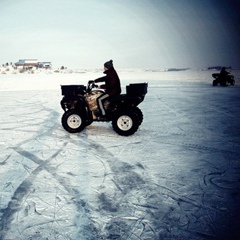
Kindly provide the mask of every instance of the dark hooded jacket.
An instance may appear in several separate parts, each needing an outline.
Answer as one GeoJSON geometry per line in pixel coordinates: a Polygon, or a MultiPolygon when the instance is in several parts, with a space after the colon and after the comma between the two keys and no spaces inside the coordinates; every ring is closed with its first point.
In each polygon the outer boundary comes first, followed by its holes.
{"type": "Polygon", "coordinates": [[[223,78],[224,78],[228,77],[229,73],[228,70],[227,72],[225,67],[223,67],[220,72],[220,76],[223,78]]]}
{"type": "Polygon", "coordinates": [[[121,93],[121,87],[120,80],[117,73],[114,68],[115,67],[113,67],[103,72],[107,75],[99,78],[93,81],[96,83],[100,82],[104,82],[106,83],[100,86],[103,89],[105,89],[107,94],[109,94],[109,96],[113,96],[118,95],[121,93]]]}

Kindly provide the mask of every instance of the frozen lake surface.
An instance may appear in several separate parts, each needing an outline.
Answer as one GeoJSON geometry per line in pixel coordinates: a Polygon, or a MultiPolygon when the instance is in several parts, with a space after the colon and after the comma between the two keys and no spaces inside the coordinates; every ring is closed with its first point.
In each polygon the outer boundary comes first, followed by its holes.
{"type": "Polygon", "coordinates": [[[71,74],[0,74],[1,91],[0,164],[0,240],[27,240],[79,240],[120,239],[124,240],[181,239],[239,239],[240,213],[240,95],[239,72],[233,72],[236,77],[236,85],[227,87],[212,87],[211,71],[157,72],[144,72],[140,71],[119,72],[123,87],[131,82],[148,82],[148,92],[144,102],[139,105],[144,115],[144,120],[138,131],[133,136],[125,137],[117,135],[113,130],[110,123],[94,123],[78,134],[70,134],[61,127],[62,110],[59,103],[61,99],[60,84],[85,84],[89,80],[102,75],[98,72],[71,74]]]}

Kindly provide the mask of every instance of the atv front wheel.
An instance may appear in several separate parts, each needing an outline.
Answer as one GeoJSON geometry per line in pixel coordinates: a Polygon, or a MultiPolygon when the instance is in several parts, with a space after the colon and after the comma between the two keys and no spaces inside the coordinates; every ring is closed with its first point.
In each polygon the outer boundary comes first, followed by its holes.
{"type": "Polygon", "coordinates": [[[227,84],[226,80],[222,80],[220,83],[221,86],[227,86],[227,84]]]}
{"type": "Polygon", "coordinates": [[[212,84],[213,86],[217,86],[218,84],[217,80],[215,80],[217,79],[213,80],[212,84]]]}
{"type": "Polygon", "coordinates": [[[62,117],[62,125],[65,130],[71,133],[75,133],[80,132],[86,127],[86,120],[84,115],[82,112],[75,110],[69,110],[65,112],[62,117]]]}
{"type": "Polygon", "coordinates": [[[121,112],[116,114],[113,119],[112,122],[112,126],[115,132],[116,132],[120,135],[124,136],[128,136],[133,134],[137,131],[140,124],[139,122],[138,115],[136,112],[132,111],[123,111],[121,112]]]}

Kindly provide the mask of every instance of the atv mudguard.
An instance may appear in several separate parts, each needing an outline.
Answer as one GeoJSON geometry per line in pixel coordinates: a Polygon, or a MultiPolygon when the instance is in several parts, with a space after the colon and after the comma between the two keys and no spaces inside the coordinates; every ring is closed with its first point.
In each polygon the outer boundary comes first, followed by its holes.
{"type": "Polygon", "coordinates": [[[140,104],[144,99],[144,96],[137,96],[139,97],[134,96],[130,96],[126,94],[123,94],[116,96],[111,99],[110,100],[110,108],[118,107],[116,108],[121,109],[119,108],[125,109],[127,106],[129,109],[129,106],[136,106],[140,104]]]}
{"type": "Polygon", "coordinates": [[[86,101],[85,100],[83,96],[78,96],[74,95],[76,96],[64,96],[61,101],[60,103],[63,110],[66,111],[69,109],[74,108],[78,108],[79,110],[79,107],[83,108],[87,107],[86,101]]]}

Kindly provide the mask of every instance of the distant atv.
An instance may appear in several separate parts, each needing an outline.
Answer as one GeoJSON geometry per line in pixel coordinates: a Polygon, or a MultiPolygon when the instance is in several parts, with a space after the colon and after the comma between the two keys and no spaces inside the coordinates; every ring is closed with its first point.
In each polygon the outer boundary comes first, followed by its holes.
{"type": "Polygon", "coordinates": [[[222,74],[218,73],[213,73],[212,76],[214,79],[212,84],[213,86],[217,86],[219,84],[222,86],[235,85],[235,80],[233,75],[229,74],[226,76],[224,77],[220,75],[222,74]]]}
{"type": "Polygon", "coordinates": [[[61,86],[63,98],[60,103],[64,111],[62,118],[62,125],[65,130],[71,133],[76,133],[82,131],[85,127],[89,125],[94,121],[106,122],[112,121],[112,127],[119,135],[128,136],[133,134],[137,131],[143,120],[143,113],[137,106],[143,101],[147,92],[148,83],[137,83],[126,86],[126,94],[122,94],[111,98],[109,102],[107,99],[104,103],[104,107],[106,110],[106,116],[100,116],[100,112],[98,108],[97,98],[103,94],[103,90],[96,89],[97,85],[89,81],[87,87],[83,85],[65,85],[61,86]]]}

